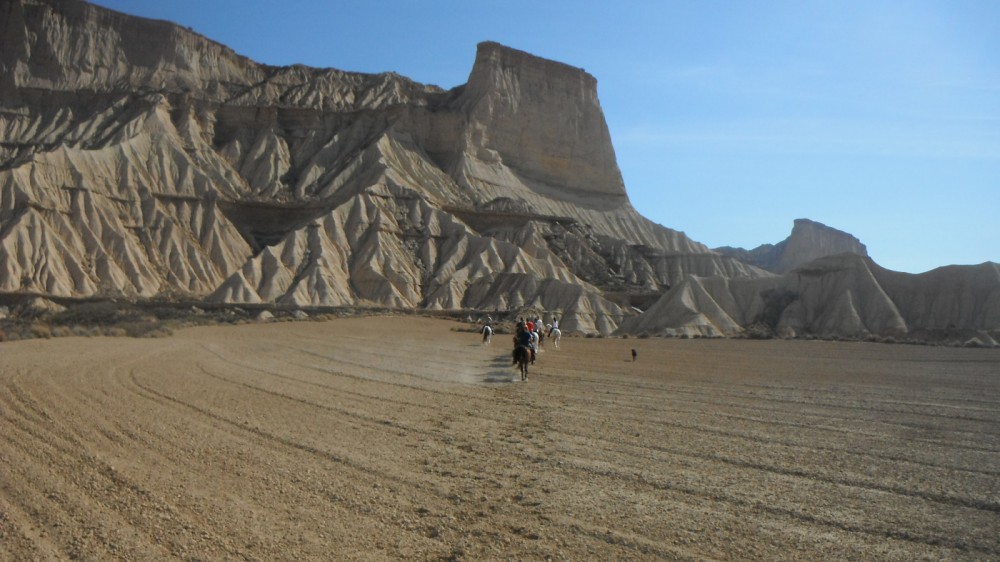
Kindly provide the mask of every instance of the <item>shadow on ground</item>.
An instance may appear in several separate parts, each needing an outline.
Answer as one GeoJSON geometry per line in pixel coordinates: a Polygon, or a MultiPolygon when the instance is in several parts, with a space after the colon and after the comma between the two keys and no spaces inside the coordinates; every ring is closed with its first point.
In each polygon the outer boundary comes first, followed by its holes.
{"type": "Polygon", "coordinates": [[[493,359],[491,369],[486,375],[482,381],[488,384],[504,384],[516,382],[520,382],[520,376],[515,366],[511,365],[511,360],[509,356],[502,355],[493,359]]]}

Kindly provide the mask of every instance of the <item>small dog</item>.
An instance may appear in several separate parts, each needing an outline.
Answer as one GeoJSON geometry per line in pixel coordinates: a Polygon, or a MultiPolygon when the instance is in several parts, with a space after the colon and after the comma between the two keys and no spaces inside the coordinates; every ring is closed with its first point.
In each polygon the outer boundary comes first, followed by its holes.
{"type": "Polygon", "coordinates": [[[632,362],[635,362],[637,358],[637,351],[633,348],[631,351],[632,358],[632,362]]]}

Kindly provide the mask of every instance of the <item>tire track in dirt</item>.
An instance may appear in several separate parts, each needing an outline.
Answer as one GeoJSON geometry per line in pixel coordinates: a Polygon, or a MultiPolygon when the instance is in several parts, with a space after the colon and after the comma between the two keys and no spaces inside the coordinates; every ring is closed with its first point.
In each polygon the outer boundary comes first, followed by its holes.
{"type": "MultiPolygon", "coordinates": [[[[347,480],[356,481],[371,481],[381,479],[399,485],[409,485],[393,473],[377,470],[374,465],[361,463],[344,454],[318,448],[283,436],[253,425],[230,418],[144,385],[133,376],[136,385],[167,403],[173,403],[179,408],[196,412],[200,416],[210,418],[224,426],[234,434],[247,434],[257,448],[262,447],[280,452],[289,449],[301,452],[341,466],[350,470],[352,476],[347,480]]],[[[305,489],[308,494],[323,496],[325,502],[330,503],[352,512],[355,517],[379,523],[379,519],[371,513],[371,508],[367,501],[356,498],[367,494],[357,490],[345,493],[343,489],[339,489],[338,493],[332,493],[321,487],[312,486],[305,489]]],[[[372,426],[385,427],[383,423],[377,420],[365,420],[372,421],[372,426]]],[[[407,486],[412,492],[421,488],[417,486],[407,486]]],[[[295,482],[296,487],[306,486],[301,482],[295,482]]],[[[298,400],[299,404],[306,405],[306,401],[298,400]]],[[[247,388],[252,386],[237,382],[247,388]]],[[[392,503],[387,500],[381,500],[385,503],[392,503]]],[[[425,491],[417,495],[430,493],[425,491]]]]}

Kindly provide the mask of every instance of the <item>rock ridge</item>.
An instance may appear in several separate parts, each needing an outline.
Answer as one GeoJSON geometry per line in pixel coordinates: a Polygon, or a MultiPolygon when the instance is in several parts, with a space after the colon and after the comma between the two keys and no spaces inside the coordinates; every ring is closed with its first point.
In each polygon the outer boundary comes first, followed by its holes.
{"type": "Polygon", "coordinates": [[[788,238],[776,244],[764,244],[751,250],[729,247],[715,248],[716,252],[775,273],[784,273],[811,261],[825,256],[848,253],[864,256],[868,255],[866,246],[853,235],[812,220],[801,218],[795,220],[792,231],[788,238]]]}

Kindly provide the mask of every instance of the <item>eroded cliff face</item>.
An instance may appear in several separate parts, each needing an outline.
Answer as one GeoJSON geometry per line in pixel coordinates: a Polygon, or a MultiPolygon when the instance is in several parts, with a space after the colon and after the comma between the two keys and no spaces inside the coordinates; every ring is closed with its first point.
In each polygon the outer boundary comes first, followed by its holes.
{"type": "Polygon", "coordinates": [[[831,338],[844,337],[862,339],[964,342],[975,341],[980,345],[995,346],[1000,338],[1000,265],[989,263],[973,266],[950,266],[918,275],[893,272],[880,267],[869,258],[849,253],[819,258],[780,276],[758,279],[690,276],[666,293],[643,315],[625,320],[618,331],[633,334],[695,335],[714,337],[739,335],[746,332],[784,337],[815,336],[831,338]]]}
{"type": "Polygon", "coordinates": [[[705,252],[705,247],[639,216],[628,202],[596,93],[596,80],[580,70],[491,43],[480,45],[468,84],[449,92],[392,74],[370,75],[298,66],[278,68],[257,64],[224,46],[170,23],[131,17],[74,0],[5,0],[1,1],[0,104],[0,291],[68,297],[113,296],[200,299],[234,303],[277,303],[304,306],[381,306],[439,309],[482,308],[557,310],[569,331],[612,331],[626,312],[603,296],[607,286],[659,291],[687,271],[662,266],[668,255],[705,252]]]}
{"type": "MultiPolygon", "coordinates": [[[[107,296],[315,306],[356,306],[556,312],[566,332],[607,333],[642,320],[640,332],[698,324],[697,334],[734,333],[776,305],[762,293],[783,286],[786,278],[708,248],[639,215],[629,202],[597,95],[596,80],[583,70],[489,42],[479,45],[468,83],[446,92],[392,73],[372,75],[335,70],[261,65],[175,24],[126,16],[76,0],[0,0],[0,293],[74,297],[107,296]],[[633,321],[634,306],[654,303],[661,302],[633,321]]],[[[895,304],[895,317],[866,293],[799,288],[802,311],[792,308],[782,326],[803,331],[897,329],[899,316],[908,328],[950,318],[953,325],[995,326],[996,297],[965,297],[981,285],[953,285],[949,273],[927,285],[921,280],[884,281],[893,275],[856,270],[851,282],[866,287],[885,284],[884,295],[923,304],[895,304]],[[981,303],[987,312],[973,323],[964,311],[981,303]],[[851,323],[828,310],[856,311],[859,321],[851,323]],[[939,291],[955,295],[953,307],[936,298],[939,291]]],[[[800,265],[826,239],[794,234],[781,252],[782,267],[800,265]]]]}
{"type": "Polygon", "coordinates": [[[561,198],[601,201],[606,205],[622,204],[628,197],[617,164],[610,137],[597,96],[597,80],[581,69],[557,62],[547,60],[491,42],[479,44],[474,66],[459,102],[470,122],[461,139],[471,156],[481,156],[486,163],[500,163],[541,191],[547,189],[561,198]]]}

